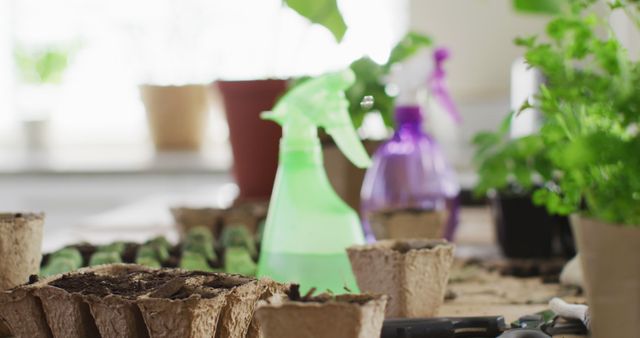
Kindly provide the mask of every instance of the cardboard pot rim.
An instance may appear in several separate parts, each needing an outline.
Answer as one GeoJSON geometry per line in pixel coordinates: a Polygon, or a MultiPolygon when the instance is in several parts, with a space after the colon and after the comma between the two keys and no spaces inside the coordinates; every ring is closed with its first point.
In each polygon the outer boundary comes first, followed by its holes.
{"type": "Polygon", "coordinates": [[[45,213],[41,212],[0,212],[0,224],[15,223],[20,220],[31,221],[40,220],[44,220],[45,213]]]}
{"type": "Polygon", "coordinates": [[[380,240],[374,243],[352,246],[347,248],[347,251],[354,252],[367,252],[376,251],[398,253],[396,254],[405,255],[414,252],[420,253],[431,252],[452,248],[456,245],[444,239],[413,238],[415,239],[390,239],[380,240]],[[405,245],[409,248],[398,248],[399,245],[405,245]]]}
{"type": "Polygon", "coordinates": [[[281,296],[279,295],[273,296],[266,300],[260,301],[257,306],[256,309],[263,307],[276,308],[290,307],[309,308],[318,308],[330,306],[349,306],[362,307],[381,301],[388,301],[389,297],[384,294],[350,294],[338,295],[327,300],[313,300],[327,294],[320,294],[322,295],[315,296],[309,300],[292,300],[287,297],[289,296],[281,296]],[[349,301],[357,299],[359,301],[349,301]]]}

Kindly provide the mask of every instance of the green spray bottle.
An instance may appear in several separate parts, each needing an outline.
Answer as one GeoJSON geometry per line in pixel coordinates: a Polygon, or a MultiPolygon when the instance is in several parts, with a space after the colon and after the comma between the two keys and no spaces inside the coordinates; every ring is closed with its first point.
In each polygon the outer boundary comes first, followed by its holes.
{"type": "Polygon", "coordinates": [[[323,165],[322,150],[317,130],[320,126],[331,136],[341,151],[359,168],[369,167],[371,161],[358,137],[348,113],[348,103],[343,92],[355,82],[355,76],[351,70],[327,74],[308,80],[289,91],[275,106],[272,112],[263,112],[263,118],[275,121],[283,127],[283,135],[280,144],[279,164],[267,218],[258,269],[258,276],[267,276],[282,282],[295,282],[300,284],[302,293],[314,287],[323,292],[327,290],[337,294],[358,290],[345,249],[351,245],[365,243],[358,214],[343,201],[332,188],[323,165]]]}

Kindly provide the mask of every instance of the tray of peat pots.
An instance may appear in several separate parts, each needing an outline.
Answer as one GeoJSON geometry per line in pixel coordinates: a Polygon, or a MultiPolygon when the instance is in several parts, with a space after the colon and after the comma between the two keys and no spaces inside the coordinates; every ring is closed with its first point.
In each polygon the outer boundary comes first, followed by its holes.
{"type": "Polygon", "coordinates": [[[256,304],[259,300],[285,292],[287,286],[268,280],[258,280],[238,275],[169,269],[150,269],[139,265],[123,264],[112,264],[81,269],[74,272],[50,277],[18,287],[0,294],[0,319],[5,321],[16,338],[38,338],[43,337],[66,338],[86,337],[153,338],[185,337],[190,338],[243,337],[257,325],[251,325],[256,304]]]}
{"type": "Polygon", "coordinates": [[[316,296],[312,296],[314,289],[310,290],[308,294],[301,297],[298,285],[291,285],[285,295],[278,294],[264,301],[259,302],[255,315],[259,323],[264,338],[369,338],[380,337],[387,300],[387,295],[375,295],[355,294],[337,295],[323,294],[316,296]]]}
{"type": "Polygon", "coordinates": [[[362,292],[389,295],[389,301],[386,311],[386,318],[422,318],[435,316],[444,299],[450,271],[453,261],[454,245],[444,240],[409,239],[405,240],[384,240],[371,244],[351,247],[347,249],[352,268],[356,278],[358,286],[362,292]]]}
{"type": "Polygon", "coordinates": [[[219,237],[226,226],[234,224],[241,224],[247,228],[251,233],[259,237],[261,225],[266,218],[268,207],[268,203],[255,202],[235,205],[229,208],[205,208],[175,207],[170,210],[172,214],[175,222],[181,235],[187,234],[189,230],[195,227],[205,226],[210,229],[215,237],[219,237]]]}

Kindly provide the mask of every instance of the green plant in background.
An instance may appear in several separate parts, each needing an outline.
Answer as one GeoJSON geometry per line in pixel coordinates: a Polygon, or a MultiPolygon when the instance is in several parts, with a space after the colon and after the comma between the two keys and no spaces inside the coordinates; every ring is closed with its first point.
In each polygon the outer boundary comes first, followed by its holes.
{"type": "MultiPolygon", "coordinates": [[[[539,135],[553,167],[559,173],[557,180],[534,192],[534,202],[546,205],[550,211],[563,214],[582,210],[590,216],[606,222],[640,227],[640,155],[640,136],[637,129],[640,118],[640,62],[631,60],[608,24],[607,17],[601,18],[590,11],[597,0],[570,0],[565,11],[551,20],[546,29],[547,41],[542,42],[535,37],[518,39],[517,43],[526,48],[525,57],[529,65],[538,68],[545,76],[548,82],[542,87],[536,106],[544,114],[545,122],[539,135]]],[[[640,30],[640,18],[638,14],[638,0],[617,1],[607,2],[610,11],[624,11],[640,30]]]]}
{"type": "MultiPolygon", "coordinates": [[[[395,106],[395,96],[386,92],[386,79],[394,65],[407,59],[417,53],[420,49],[428,47],[432,45],[432,39],[428,36],[414,32],[409,32],[396,44],[392,50],[386,63],[380,64],[374,61],[370,57],[366,56],[352,62],[349,66],[354,73],[356,78],[355,82],[345,93],[349,103],[349,114],[356,129],[361,126],[365,116],[370,111],[375,111],[379,112],[386,126],[393,127],[394,123],[393,114],[393,110],[395,106]],[[362,107],[360,103],[363,97],[368,95],[373,96],[375,100],[372,107],[362,107]]],[[[289,90],[309,79],[311,77],[303,77],[296,80],[289,90]]]]}
{"type": "Polygon", "coordinates": [[[537,187],[547,182],[551,182],[553,178],[553,167],[547,154],[543,140],[539,135],[535,134],[513,139],[509,137],[510,126],[512,119],[517,117],[510,113],[504,120],[498,130],[494,132],[480,132],[475,135],[472,142],[475,148],[474,162],[477,168],[478,180],[474,190],[477,196],[484,196],[490,191],[495,190],[505,194],[529,194],[537,187]]]}
{"type": "Polygon", "coordinates": [[[65,70],[67,69],[71,55],[75,49],[71,47],[55,46],[37,49],[30,49],[23,46],[17,46],[14,51],[14,58],[20,79],[25,83],[36,84],[56,84],[61,82],[65,70]]]}
{"type": "Polygon", "coordinates": [[[337,41],[340,42],[346,33],[347,27],[337,4],[337,0],[316,0],[312,1],[306,0],[283,0],[284,4],[295,11],[302,16],[306,18],[313,23],[320,24],[329,30],[337,41]]]}
{"type": "MultiPolygon", "coordinates": [[[[428,36],[413,32],[409,32],[391,51],[388,61],[384,64],[379,64],[368,57],[363,57],[353,62],[350,66],[356,76],[356,82],[346,93],[350,105],[349,109],[352,120],[356,128],[360,127],[368,110],[379,111],[387,127],[392,127],[394,123],[393,117],[394,97],[386,92],[385,79],[394,64],[405,60],[422,48],[430,46],[433,42],[428,36]],[[375,99],[374,106],[370,108],[361,107],[360,102],[365,95],[372,95],[375,99]]],[[[332,33],[337,42],[340,42],[346,33],[347,27],[337,4],[337,0],[283,0],[283,3],[313,23],[322,25],[332,33]]],[[[296,82],[301,83],[308,78],[301,78],[296,82]]]]}
{"type": "Polygon", "coordinates": [[[561,13],[563,9],[570,1],[564,0],[512,0],[514,9],[518,11],[523,13],[546,14],[556,14],[561,13]]]}
{"type": "Polygon", "coordinates": [[[383,64],[379,64],[368,57],[363,57],[353,62],[350,66],[356,76],[356,81],[354,85],[346,91],[346,95],[350,103],[349,108],[350,115],[355,127],[358,128],[362,123],[366,114],[370,110],[379,111],[386,125],[390,127],[394,126],[393,109],[395,105],[395,97],[387,93],[386,88],[385,79],[389,74],[394,64],[404,61],[415,54],[421,49],[432,45],[432,39],[425,35],[414,32],[408,32],[391,51],[388,61],[383,64]],[[360,102],[365,95],[371,95],[375,99],[373,107],[369,108],[365,108],[361,107],[360,102]]]}

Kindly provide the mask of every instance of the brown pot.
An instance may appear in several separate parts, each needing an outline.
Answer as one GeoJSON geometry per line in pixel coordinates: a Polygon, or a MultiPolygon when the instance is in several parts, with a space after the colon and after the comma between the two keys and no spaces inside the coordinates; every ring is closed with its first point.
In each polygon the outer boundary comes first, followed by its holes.
{"type": "Polygon", "coordinates": [[[340,295],[333,299],[296,301],[280,297],[273,297],[269,301],[259,304],[255,314],[260,324],[263,338],[366,338],[379,337],[381,332],[384,319],[384,313],[387,300],[387,296],[353,295],[340,295]]]}
{"type": "Polygon", "coordinates": [[[426,240],[415,239],[411,240],[382,240],[373,244],[351,247],[347,249],[353,271],[356,277],[359,289],[363,292],[390,295],[386,313],[387,318],[406,317],[410,318],[423,317],[432,317],[436,315],[439,308],[443,303],[450,270],[453,260],[454,245],[442,240],[426,240]]]}
{"type": "Polygon", "coordinates": [[[157,150],[198,150],[202,146],[209,107],[209,94],[205,85],[163,86],[145,84],[140,86],[141,97],[146,109],[152,138],[157,150]]]}
{"type": "MultiPolygon", "coordinates": [[[[366,171],[366,169],[356,167],[351,163],[330,138],[323,139],[323,156],[324,166],[330,181],[335,191],[349,206],[355,210],[360,210],[360,197],[362,185],[366,171]]],[[[363,144],[370,157],[382,143],[382,141],[363,140],[363,144]]]]}
{"type": "Polygon", "coordinates": [[[218,81],[217,85],[223,98],[230,135],[230,139],[234,161],[233,166],[233,172],[240,191],[239,200],[268,200],[271,194],[277,168],[279,140],[281,136],[281,127],[272,121],[265,121],[260,118],[261,112],[272,109],[276,101],[287,90],[288,80],[256,80],[254,81],[218,81]]]}
{"type": "Polygon", "coordinates": [[[577,216],[572,217],[572,222],[582,263],[586,291],[591,317],[591,338],[633,338],[638,337],[640,330],[640,228],[607,224],[594,219],[577,216]]]}

